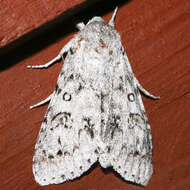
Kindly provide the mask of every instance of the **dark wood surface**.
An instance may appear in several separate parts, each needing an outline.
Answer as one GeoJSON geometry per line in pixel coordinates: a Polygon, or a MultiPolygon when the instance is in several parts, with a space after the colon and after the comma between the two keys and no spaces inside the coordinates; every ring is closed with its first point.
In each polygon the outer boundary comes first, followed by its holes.
{"type": "MultiPolygon", "coordinates": [[[[144,189],[156,190],[190,190],[190,29],[189,25],[190,17],[190,2],[186,0],[168,0],[160,1],[138,0],[134,0],[121,4],[116,19],[116,29],[121,35],[124,47],[127,53],[134,72],[141,83],[145,88],[155,95],[159,95],[162,99],[155,101],[143,97],[144,103],[152,130],[154,150],[153,153],[154,173],[149,183],[144,189]]],[[[30,70],[25,67],[29,65],[44,64],[56,56],[61,48],[72,38],[76,31],[72,20],[68,17],[69,21],[63,21],[62,25],[57,26],[52,29],[16,48],[1,58],[1,65],[0,82],[1,86],[0,95],[0,160],[1,166],[0,185],[0,189],[7,190],[42,189],[79,190],[83,189],[92,190],[110,190],[143,189],[143,188],[125,182],[110,170],[103,170],[98,164],[85,175],[79,179],[61,184],[57,185],[51,185],[44,187],[40,187],[34,180],[32,172],[32,159],[36,140],[45,112],[47,105],[29,111],[29,106],[34,104],[45,98],[53,91],[62,63],[54,65],[51,68],[42,70],[30,70]]],[[[106,1],[101,1],[105,3],[100,8],[100,3],[96,4],[85,9],[79,10],[80,18],[88,19],[94,15],[102,15],[107,22],[112,15],[115,4],[111,5],[107,8],[106,1]]],[[[14,9],[20,9],[19,3],[14,9]]],[[[6,25],[2,25],[1,28],[6,29],[6,25]]],[[[63,4],[61,10],[66,10],[63,4]]]]}

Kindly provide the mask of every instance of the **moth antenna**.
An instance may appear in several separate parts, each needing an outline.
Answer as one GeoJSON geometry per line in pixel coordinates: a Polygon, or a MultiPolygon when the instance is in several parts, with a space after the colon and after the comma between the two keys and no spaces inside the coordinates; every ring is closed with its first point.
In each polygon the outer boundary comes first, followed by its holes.
{"type": "Polygon", "coordinates": [[[119,7],[116,7],[113,14],[111,20],[110,18],[109,25],[110,25],[114,27],[114,22],[118,8],[119,7]]]}

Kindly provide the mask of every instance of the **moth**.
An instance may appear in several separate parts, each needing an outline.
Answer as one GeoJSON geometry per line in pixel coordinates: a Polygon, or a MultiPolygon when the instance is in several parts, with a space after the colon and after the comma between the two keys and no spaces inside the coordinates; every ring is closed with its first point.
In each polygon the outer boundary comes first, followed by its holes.
{"type": "Polygon", "coordinates": [[[33,171],[35,179],[40,185],[57,184],[77,178],[87,171],[97,160],[103,168],[112,167],[123,178],[127,181],[142,185],[147,184],[153,172],[152,161],[152,142],[151,131],[145,111],[140,92],[153,99],[158,99],[159,97],[153,96],[140,85],[133,72],[127,56],[121,42],[120,34],[115,30],[114,24],[117,8],[116,8],[108,24],[100,17],[94,17],[85,25],[83,22],[76,25],[80,31],[63,47],[58,56],[44,65],[32,66],[26,66],[29,68],[46,68],[62,58],[64,63],[60,73],[58,79],[55,89],[49,97],[35,105],[31,106],[31,109],[50,101],[50,102],[43,121],[41,127],[35,147],[35,151],[33,159],[33,171]]]}

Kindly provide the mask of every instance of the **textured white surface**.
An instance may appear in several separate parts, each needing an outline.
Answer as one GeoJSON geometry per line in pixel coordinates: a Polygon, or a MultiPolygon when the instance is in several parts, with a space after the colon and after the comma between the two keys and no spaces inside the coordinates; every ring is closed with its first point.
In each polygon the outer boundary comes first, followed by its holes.
{"type": "Polygon", "coordinates": [[[56,184],[79,177],[93,165],[97,160],[104,168],[112,166],[125,180],[144,185],[146,185],[152,174],[152,141],[150,128],[140,94],[140,90],[152,98],[156,98],[140,86],[132,71],[131,67],[121,42],[120,36],[114,28],[114,18],[117,10],[108,24],[103,21],[101,17],[94,17],[85,25],[81,23],[77,25],[80,30],[68,44],[63,48],[58,56],[45,65],[35,66],[27,66],[31,68],[45,68],[61,58],[65,52],[67,53],[55,90],[47,99],[30,108],[36,107],[50,100],[49,106],[42,124],[35,148],[35,153],[33,159],[33,171],[36,181],[41,185],[56,184]]]}

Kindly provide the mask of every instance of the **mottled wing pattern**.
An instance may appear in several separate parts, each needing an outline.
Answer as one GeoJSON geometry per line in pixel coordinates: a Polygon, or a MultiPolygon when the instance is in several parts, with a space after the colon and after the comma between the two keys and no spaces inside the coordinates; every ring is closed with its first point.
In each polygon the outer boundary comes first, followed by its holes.
{"type": "MultiPolygon", "coordinates": [[[[50,102],[43,122],[40,131],[35,148],[35,153],[33,159],[33,172],[36,180],[40,185],[56,184],[79,177],[83,173],[88,170],[93,163],[97,161],[96,146],[93,129],[100,123],[93,123],[99,120],[99,106],[97,98],[92,90],[86,88],[79,75],[72,70],[72,60],[65,60],[63,68],[61,72],[52,98],[50,102]]],[[[67,56],[71,59],[72,59],[72,56],[67,56]]]]}
{"type": "Polygon", "coordinates": [[[115,84],[113,90],[112,103],[113,105],[112,114],[110,118],[113,127],[110,138],[111,140],[110,154],[111,158],[111,164],[116,171],[126,180],[142,185],[146,185],[153,172],[152,165],[152,139],[151,135],[150,126],[148,122],[140,93],[133,73],[127,57],[123,49],[122,51],[123,56],[120,56],[120,65],[115,69],[115,73],[116,77],[112,79],[116,81],[112,83],[115,84]],[[122,76],[118,75],[122,73],[124,74],[122,76]],[[123,72],[120,71],[123,70],[123,72]]]}
{"type": "Polygon", "coordinates": [[[116,13],[117,7],[108,25],[99,17],[94,17],[88,22],[86,26],[82,23],[78,26],[80,31],[61,51],[57,57],[44,66],[34,66],[31,68],[45,68],[62,57],[65,52],[67,53],[62,70],[61,70],[55,90],[48,100],[51,99],[50,103],[40,130],[39,136],[35,148],[35,153],[33,159],[33,170],[36,181],[41,185],[56,184],[79,177],[86,171],[98,160],[102,167],[106,168],[111,166],[126,180],[142,185],[146,185],[152,174],[152,143],[150,127],[146,115],[139,89],[145,92],[150,97],[156,98],[141,87],[133,73],[126,54],[122,46],[120,37],[114,28],[114,20],[116,13]]]}

